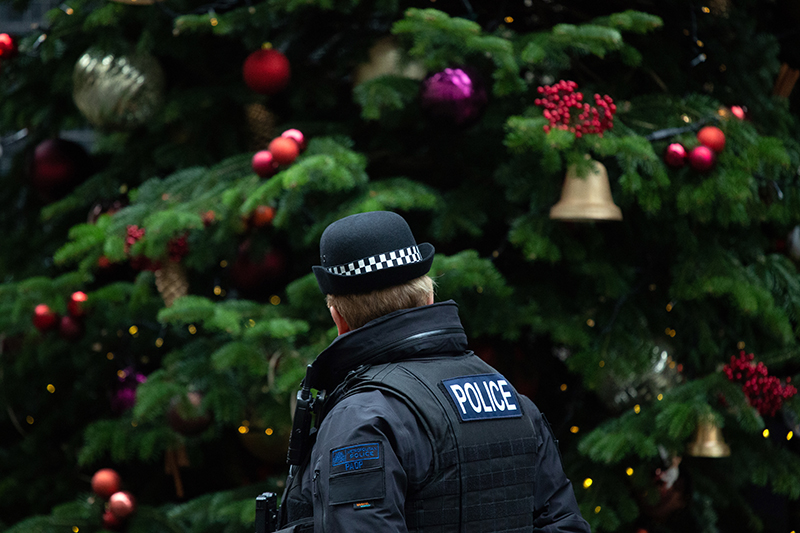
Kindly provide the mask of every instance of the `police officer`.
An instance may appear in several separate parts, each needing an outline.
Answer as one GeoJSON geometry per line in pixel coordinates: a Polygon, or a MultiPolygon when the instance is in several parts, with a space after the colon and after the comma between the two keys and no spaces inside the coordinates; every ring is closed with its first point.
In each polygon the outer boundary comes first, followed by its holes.
{"type": "Polygon", "coordinates": [[[532,401],[517,392],[509,381],[468,349],[455,301],[433,303],[433,282],[427,275],[434,256],[434,247],[427,243],[417,244],[405,219],[394,213],[382,211],[352,215],[330,224],[320,239],[321,266],[312,267],[340,335],[310,365],[300,393],[290,445],[290,473],[279,514],[280,532],[370,533],[418,531],[431,532],[590,532],[589,526],[580,515],[570,482],[563,472],[559,453],[547,422],[532,401]]]}

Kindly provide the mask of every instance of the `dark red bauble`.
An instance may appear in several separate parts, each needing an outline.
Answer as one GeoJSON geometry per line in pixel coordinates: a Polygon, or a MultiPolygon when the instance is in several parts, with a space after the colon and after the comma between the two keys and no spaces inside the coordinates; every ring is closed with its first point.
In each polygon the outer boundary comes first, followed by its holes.
{"type": "Polygon", "coordinates": [[[269,49],[260,49],[250,54],[246,59],[243,65],[243,75],[246,85],[252,90],[260,94],[273,95],[285,89],[290,79],[290,64],[286,56],[277,50],[269,49]]]}
{"type": "Polygon", "coordinates": [[[685,147],[679,143],[673,143],[668,145],[664,154],[664,162],[669,166],[675,168],[680,168],[684,166],[686,162],[687,154],[685,147]]]}
{"type": "Polygon", "coordinates": [[[698,131],[697,136],[698,141],[703,145],[711,149],[716,153],[720,153],[724,148],[726,140],[724,132],[720,128],[713,126],[705,126],[698,131]]]}
{"type": "Polygon", "coordinates": [[[300,151],[298,143],[293,139],[286,137],[278,137],[269,142],[268,150],[272,153],[274,161],[281,165],[289,165],[296,159],[300,151]]]}
{"type": "Polygon", "coordinates": [[[35,307],[33,317],[33,325],[39,330],[43,332],[55,328],[59,321],[58,319],[58,315],[50,309],[50,307],[45,304],[40,304],[35,307]]]}
{"type": "Polygon", "coordinates": [[[688,157],[690,165],[694,170],[701,172],[707,171],[713,167],[716,159],[716,156],[713,150],[706,146],[702,145],[696,147],[691,150],[688,157]]]}
{"type": "Polygon", "coordinates": [[[275,286],[275,281],[282,278],[286,272],[287,259],[285,254],[280,248],[273,248],[262,254],[256,255],[249,250],[249,246],[240,246],[240,251],[230,270],[231,281],[237,289],[245,291],[260,291],[275,286]]]}
{"type": "Polygon", "coordinates": [[[254,172],[260,177],[265,178],[270,177],[276,173],[278,169],[278,165],[272,153],[268,150],[261,150],[254,155],[252,159],[252,167],[254,172]]]}
{"type": "Polygon", "coordinates": [[[281,134],[281,137],[289,138],[294,140],[297,144],[301,152],[306,149],[306,142],[304,134],[300,130],[294,129],[290,129],[285,131],[281,134]]]}
{"type": "Polygon", "coordinates": [[[119,491],[112,494],[109,498],[108,509],[113,515],[120,519],[125,519],[136,511],[136,499],[130,492],[124,491],[119,491]]]}
{"type": "Polygon", "coordinates": [[[87,294],[81,291],[77,291],[72,293],[67,303],[67,307],[69,315],[76,317],[80,317],[85,315],[85,310],[83,306],[87,299],[87,294]]]}
{"type": "Polygon", "coordinates": [[[104,468],[97,471],[93,476],[91,480],[91,484],[92,490],[95,494],[104,499],[108,499],[113,494],[119,491],[121,486],[121,477],[116,471],[110,468],[104,468]]]}
{"type": "Polygon", "coordinates": [[[118,517],[112,513],[110,509],[107,509],[104,513],[102,519],[102,524],[103,528],[108,530],[115,531],[120,530],[124,524],[123,520],[118,517]]]}
{"type": "Polygon", "coordinates": [[[68,315],[65,315],[60,318],[59,325],[59,335],[66,340],[74,341],[80,338],[84,332],[84,326],[80,318],[68,315]]]}
{"type": "Polygon", "coordinates": [[[37,145],[34,151],[30,169],[31,183],[41,197],[47,201],[51,201],[63,197],[87,178],[90,172],[89,157],[87,152],[80,144],[62,139],[48,139],[37,145]]]}
{"type": "Polygon", "coordinates": [[[185,436],[194,436],[199,434],[206,430],[211,424],[213,420],[213,414],[203,409],[202,404],[203,396],[198,392],[190,391],[183,397],[176,397],[171,400],[169,409],[167,413],[168,423],[173,430],[185,436]]]}
{"type": "Polygon", "coordinates": [[[252,224],[256,227],[263,227],[269,225],[272,221],[274,219],[275,211],[273,207],[264,205],[259,205],[252,214],[251,219],[252,224]]]}

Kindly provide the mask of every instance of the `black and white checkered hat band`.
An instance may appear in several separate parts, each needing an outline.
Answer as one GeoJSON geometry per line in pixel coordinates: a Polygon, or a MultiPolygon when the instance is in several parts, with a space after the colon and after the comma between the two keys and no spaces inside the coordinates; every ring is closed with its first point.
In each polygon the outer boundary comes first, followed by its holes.
{"type": "Polygon", "coordinates": [[[383,253],[346,264],[326,268],[328,271],[334,274],[348,276],[354,276],[403,265],[420,262],[422,259],[418,246],[414,246],[394,251],[383,253]]]}

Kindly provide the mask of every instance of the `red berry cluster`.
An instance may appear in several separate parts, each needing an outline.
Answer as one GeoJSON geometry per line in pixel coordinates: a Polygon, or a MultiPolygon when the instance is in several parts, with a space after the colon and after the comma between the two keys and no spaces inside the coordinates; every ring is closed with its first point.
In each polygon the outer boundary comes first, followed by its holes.
{"type": "Polygon", "coordinates": [[[760,414],[772,416],[781,408],[783,401],[792,397],[797,391],[795,386],[788,384],[790,378],[786,379],[787,384],[783,385],[777,377],[768,375],[767,366],[762,362],[754,363],[754,354],[746,354],[742,349],[738,358],[731,355],[731,361],[722,368],[730,381],[739,381],[743,383],[743,391],[751,404],[760,414]]]}
{"type": "Polygon", "coordinates": [[[548,132],[552,129],[570,130],[579,138],[586,134],[598,134],[601,138],[604,131],[613,128],[613,116],[616,111],[616,106],[610,96],[595,94],[594,98],[596,107],[584,102],[584,95],[580,92],[576,92],[577,83],[573,81],[562,80],[551,86],[545,85],[537,88],[538,93],[543,96],[534,100],[535,105],[544,107],[543,116],[549,120],[550,124],[544,126],[544,131],[548,132]]]}
{"type": "Polygon", "coordinates": [[[188,238],[187,234],[182,235],[171,239],[168,243],[168,255],[170,260],[174,262],[178,262],[189,253],[188,238]]]}
{"type": "Polygon", "coordinates": [[[136,225],[128,225],[126,233],[124,252],[128,254],[131,246],[139,240],[144,237],[145,233],[145,228],[140,228],[136,225]]]}

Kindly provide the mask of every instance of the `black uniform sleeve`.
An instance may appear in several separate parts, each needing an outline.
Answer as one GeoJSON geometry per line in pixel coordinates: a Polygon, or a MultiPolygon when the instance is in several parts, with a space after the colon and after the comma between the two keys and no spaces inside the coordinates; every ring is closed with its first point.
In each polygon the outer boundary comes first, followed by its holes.
{"type": "Polygon", "coordinates": [[[352,395],[339,402],[327,416],[320,428],[311,458],[315,533],[375,533],[379,531],[407,532],[404,514],[406,488],[417,484],[425,478],[432,465],[432,449],[427,437],[414,416],[403,403],[391,396],[378,391],[371,391],[352,395]]]}
{"type": "Polygon", "coordinates": [[[536,512],[534,519],[534,531],[546,533],[590,533],[591,529],[580,513],[571,482],[564,472],[559,451],[549,424],[532,401],[522,395],[525,411],[530,414],[541,438],[536,465],[537,478],[535,486],[534,505],[536,512]]]}

